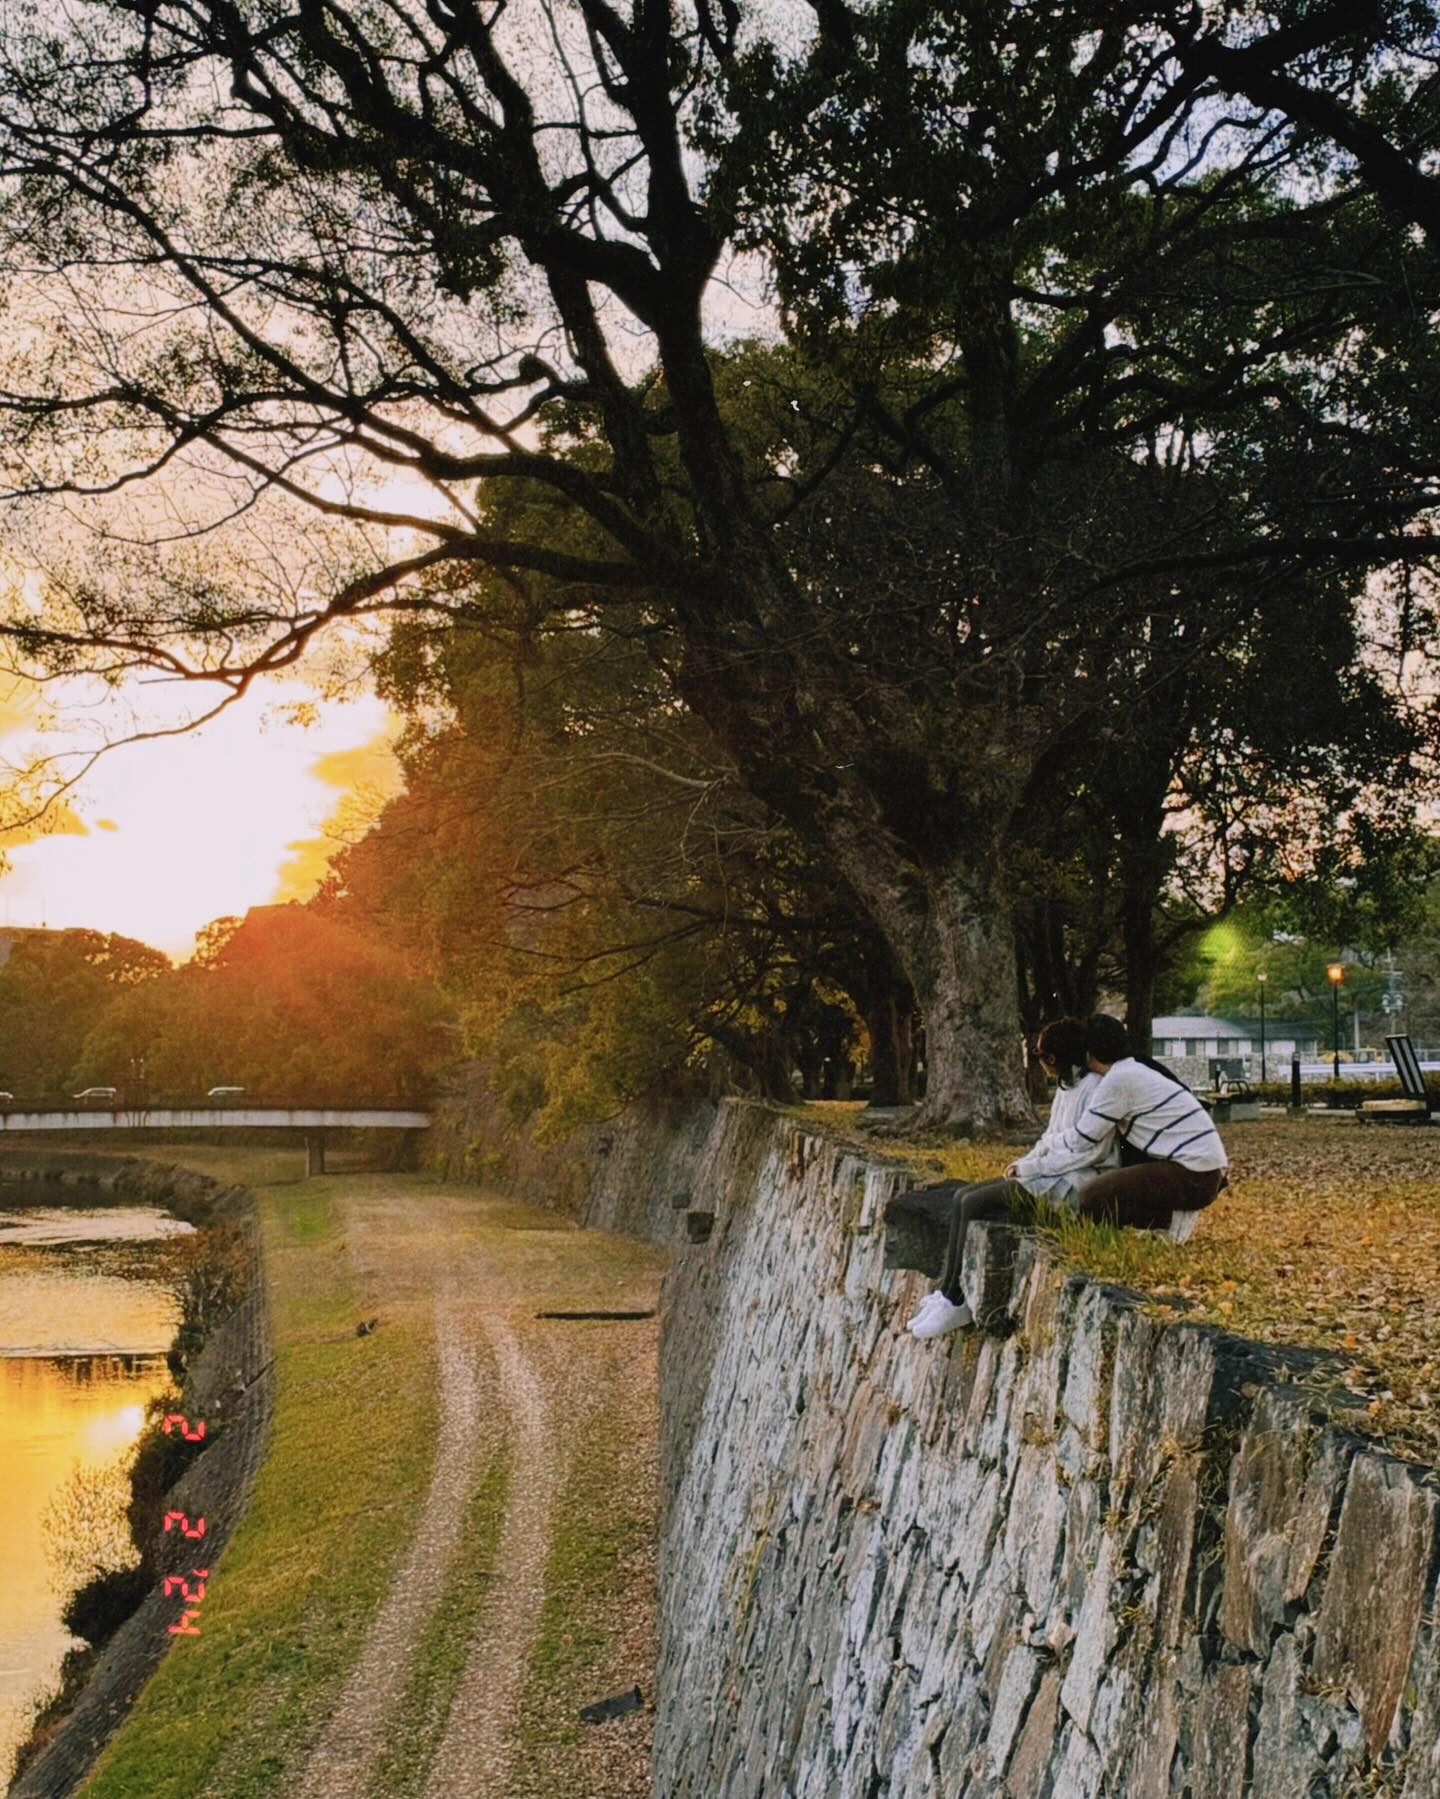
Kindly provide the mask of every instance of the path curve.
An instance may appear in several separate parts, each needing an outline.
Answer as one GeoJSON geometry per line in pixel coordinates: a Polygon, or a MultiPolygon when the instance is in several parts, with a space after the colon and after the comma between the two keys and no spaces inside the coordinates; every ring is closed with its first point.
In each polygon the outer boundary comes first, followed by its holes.
{"type": "Polygon", "coordinates": [[[426,1620],[441,1601],[449,1565],[458,1544],[465,1505],[480,1451],[489,1444],[493,1419],[480,1406],[480,1386],[474,1348],[465,1341],[458,1295],[452,1285],[435,1299],[435,1336],[439,1383],[439,1416],[435,1471],[422,1508],[412,1546],[370,1628],[361,1654],[294,1791],[294,1799],[364,1799],[410,1667],[412,1651],[426,1620]]]}

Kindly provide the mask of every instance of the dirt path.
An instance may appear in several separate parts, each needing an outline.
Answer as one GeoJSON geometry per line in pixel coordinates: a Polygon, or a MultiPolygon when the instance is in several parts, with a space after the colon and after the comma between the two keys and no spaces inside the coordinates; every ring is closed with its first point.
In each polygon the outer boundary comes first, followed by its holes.
{"type": "Polygon", "coordinates": [[[507,1324],[490,1320],[486,1325],[499,1375],[498,1400],[508,1414],[513,1459],[497,1559],[497,1572],[427,1785],[425,1799],[471,1799],[472,1795],[503,1793],[510,1770],[511,1747],[527,1659],[539,1621],[551,1535],[551,1520],[562,1459],[556,1423],[542,1379],[507,1324]]]}
{"type": "MultiPolygon", "coordinates": [[[[433,1329],[439,1386],[439,1430],[434,1478],[416,1523],[415,1539],[373,1623],[352,1673],[292,1789],[295,1799],[362,1799],[376,1791],[377,1767],[407,1690],[422,1634],[446,1603],[447,1575],[457,1554],[466,1500],[481,1468],[502,1450],[509,1473],[491,1579],[444,1724],[431,1746],[424,1799],[522,1799],[539,1769],[533,1744],[517,1766],[522,1722],[534,1709],[531,1661],[544,1606],[559,1501],[590,1426],[610,1406],[623,1409],[636,1467],[653,1465],[653,1389],[634,1372],[654,1357],[654,1322],[580,1327],[536,1321],[539,1310],[655,1306],[659,1269],[654,1252],[623,1240],[560,1226],[555,1217],[476,1194],[340,1178],[335,1185],[345,1219],[346,1255],[384,1328],[433,1329]]],[[[563,1755],[566,1799],[638,1799],[649,1790],[633,1719],[610,1730],[611,1747],[585,1740],[563,1755]]],[[[598,1621],[614,1637],[629,1680],[650,1690],[651,1668],[634,1664],[637,1648],[648,1644],[648,1620],[637,1633],[635,1608],[652,1605],[653,1564],[632,1571],[622,1615],[598,1621]]],[[[600,1696],[588,1691],[545,1695],[550,1715],[574,1718],[577,1706],[600,1696]]]]}
{"type": "Polygon", "coordinates": [[[439,1375],[439,1445],[435,1473],[418,1522],[414,1543],[369,1633],[362,1653],[295,1792],[297,1799],[364,1799],[372,1767],[384,1744],[387,1729],[402,1691],[410,1653],[424,1624],[442,1598],[447,1570],[458,1543],[465,1498],[472,1480],[478,1452],[500,1426],[491,1409],[482,1409],[473,1348],[468,1341],[453,1280],[435,1302],[435,1341],[439,1375]]]}

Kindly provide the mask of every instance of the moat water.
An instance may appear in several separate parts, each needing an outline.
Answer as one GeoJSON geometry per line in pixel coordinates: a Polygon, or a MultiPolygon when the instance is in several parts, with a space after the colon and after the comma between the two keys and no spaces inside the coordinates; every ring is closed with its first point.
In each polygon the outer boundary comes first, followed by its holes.
{"type": "Polygon", "coordinates": [[[164,1357],[178,1324],[178,1307],[163,1277],[164,1241],[192,1229],[157,1208],[97,1205],[82,1189],[22,1183],[0,1185],[0,1792],[10,1783],[15,1750],[27,1734],[35,1703],[53,1688],[63,1655],[76,1643],[60,1622],[81,1529],[88,1544],[124,1540],[122,1466],[143,1425],[146,1402],[171,1384],[164,1357]],[[78,1470],[115,1476],[100,1483],[83,1515],[70,1503],[78,1470]]]}

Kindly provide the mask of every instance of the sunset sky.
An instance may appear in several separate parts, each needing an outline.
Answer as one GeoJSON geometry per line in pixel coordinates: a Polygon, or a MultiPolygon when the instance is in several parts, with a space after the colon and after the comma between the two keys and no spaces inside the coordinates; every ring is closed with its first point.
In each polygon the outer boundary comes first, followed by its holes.
{"type": "MultiPolygon", "coordinates": [[[[251,905],[309,896],[357,808],[370,809],[399,784],[390,744],[392,724],[381,701],[366,694],[344,703],[324,700],[308,689],[290,682],[252,693],[196,734],[117,748],[98,762],[44,836],[28,841],[0,838],[12,866],[0,875],[0,925],[84,926],[140,938],[180,958],[190,953],[195,932],[215,917],[242,913],[251,905]],[[286,716],[300,701],[314,704],[315,722],[305,727],[286,716]]],[[[58,696],[59,726],[41,740],[36,733],[31,696],[14,688],[0,688],[0,763],[19,764],[39,742],[48,751],[90,741],[95,729],[113,729],[113,718],[100,723],[79,694],[58,696]]],[[[147,720],[171,721],[196,704],[195,694],[145,698],[147,720]]]]}

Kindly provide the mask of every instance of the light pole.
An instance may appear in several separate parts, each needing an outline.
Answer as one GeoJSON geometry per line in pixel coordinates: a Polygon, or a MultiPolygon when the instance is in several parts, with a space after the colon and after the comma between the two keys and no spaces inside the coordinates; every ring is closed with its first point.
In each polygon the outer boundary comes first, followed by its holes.
{"type": "Polygon", "coordinates": [[[1263,1086],[1267,1079],[1266,1054],[1266,990],[1267,974],[1261,970],[1256,976],[1259,992],[1260,1024],[1260,1081],[1263,1086]]]}
{"type": "Polygon", "coordinates": [[[1339,1009],[1338,1000],[1339,990],[1344,978],[1344,964],[1337,962],[1327,965],[1326,973],[1332,988],[1332,1078],[1335,1083],[1339,1083],[1340,1075],[1339,1052],[1339,1009]]]}

